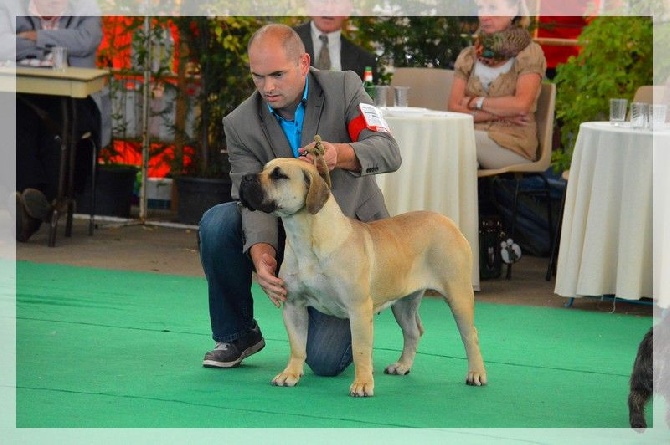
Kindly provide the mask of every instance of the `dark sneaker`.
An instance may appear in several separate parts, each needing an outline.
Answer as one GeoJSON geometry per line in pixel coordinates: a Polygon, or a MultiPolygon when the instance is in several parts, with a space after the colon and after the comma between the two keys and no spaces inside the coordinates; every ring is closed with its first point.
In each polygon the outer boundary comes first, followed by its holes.
{"type": "Polygon", "coordinates": [[[209,368],[229,368],[238,366],[242,360],[263,349],[265,345],[265,341],[259,328],[256,327],[235,341],[228,343],[218,342],[215,349],[206,353],[203,362],[203,366],[209,368]]]}
{"type": "Polygon", "coordinates": [[[26,212],[27,212],[30,217],[43,221],[47,221],[50,219],[53,208],[51,204],[48,201],[46,197],[40,190],[28,188],[23,191],[22,196],[26,212]]]}
{"type": "Polygon", "coordinates": [[[27,242],[34,233],[38,231],[41,225],[42,221],[39,219],[34,218],[29,215],[26,210],[22,195],[19,193],[16,194],[16,212],[15,216],[16,220],[16,240],[20,242],[27,242]]]}

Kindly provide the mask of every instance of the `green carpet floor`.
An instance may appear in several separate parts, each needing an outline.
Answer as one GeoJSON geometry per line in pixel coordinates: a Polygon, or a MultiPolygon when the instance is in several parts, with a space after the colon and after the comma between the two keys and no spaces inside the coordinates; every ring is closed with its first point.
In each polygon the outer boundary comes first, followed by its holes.
{"type": "Polygon", "coordinates": [[[336,378],[319,378],[308,370],[297,388],[272,387],[269,380],[285,366],[289,347],[279,311],[271,305],[260,289],[256,289],[256,315],[268,346],[235,369],[217,370],[201,368],[202,355],[214,345],[210,338],[205,279],[19,262],[17,266],[16,328],[17,354],[16,428],[378,428],[627,428],[627,405],[628,380],[639,341],[652,323],[652,318],[564,309],[477,304],[476,320],[490,385],[479,388],[464,385],[466,366],[463,347],[448,307],[438,298],[425,298],[420,311],[426,329],[412,372],[405,377],[384,375],[383,367],[397,358],[402,343],[401,334],[389,310],[375,318],[375,355],[376,397],[356,400],[347,395],[353,368],[336,378]]]}

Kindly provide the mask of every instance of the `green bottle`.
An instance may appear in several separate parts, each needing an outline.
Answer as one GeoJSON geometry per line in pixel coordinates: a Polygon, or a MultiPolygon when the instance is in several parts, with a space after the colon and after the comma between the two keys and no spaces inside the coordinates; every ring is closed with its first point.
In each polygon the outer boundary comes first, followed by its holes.
{"type": "Polygon", "coordinates": [[[365,69],[363,82],[364,88],[368,95],[374,100],[375,88],[373,80],[372,69],[370,66],[366,66],[365,69]]]}

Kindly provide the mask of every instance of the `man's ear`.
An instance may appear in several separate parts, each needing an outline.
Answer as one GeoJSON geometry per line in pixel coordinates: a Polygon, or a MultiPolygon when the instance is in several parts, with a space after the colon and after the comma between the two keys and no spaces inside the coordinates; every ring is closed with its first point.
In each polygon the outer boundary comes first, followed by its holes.
{"type": "Polygon", "coordinates": [[[316,214],[324,206],[330,195],[330,191],[324,180],[317,174],[315,170],[309,170],[305,169],[303,172],[305,182],[307,190],[305,201],[305,206],[310,214],[316,214]]]}

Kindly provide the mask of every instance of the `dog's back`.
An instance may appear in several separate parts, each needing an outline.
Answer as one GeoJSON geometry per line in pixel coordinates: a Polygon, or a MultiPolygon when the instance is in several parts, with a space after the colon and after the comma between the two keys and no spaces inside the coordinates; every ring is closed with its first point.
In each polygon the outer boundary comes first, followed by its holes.
{"type": "Polygon", "coordinates": [[[416,211],[377,221],[368,224],[368,231],[371,237],[374,259],[380,266],[377,270],[377,274],[372,277],[372,286],[382,298],[401,297],[417,290],[429,288],[447,294],[447,283],[458,283],[471,288],[470,273],[472,266],[472,253],[468,242],[454,222],[444,215],[427,211],[416,211]],[[397,295],[380,295],[385,293],[384,289],[397,295]],[[412,261],[397,261],[404,258],[412,261]]]}

